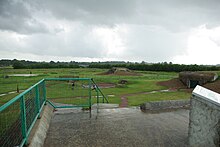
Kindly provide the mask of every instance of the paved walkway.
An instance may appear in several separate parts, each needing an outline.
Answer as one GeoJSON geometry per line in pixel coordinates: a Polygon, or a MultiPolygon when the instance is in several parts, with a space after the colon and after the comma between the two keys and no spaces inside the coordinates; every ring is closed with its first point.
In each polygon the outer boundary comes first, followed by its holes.
{"type": "Polygon", "coordinates": [[[189,118],[189,111],[184,109],[180,109],[175,111],[168,112],[152,113],[145,113],[136,108],[116,108],[112,109],[99,109],[97,114],[97,109],[92,110],[92,112],[71,109],[67,110],[60,110],[56,111],[51,123],[44,146],[47,147],[58,147],[63,146],[67,147],[76,146],[107,146],[111,147],[116,146],[137,146],[154,147],[158,146],[165,147],[177,146],[181,147],[183,146],[187,146],[188,126],[189,118]]]}

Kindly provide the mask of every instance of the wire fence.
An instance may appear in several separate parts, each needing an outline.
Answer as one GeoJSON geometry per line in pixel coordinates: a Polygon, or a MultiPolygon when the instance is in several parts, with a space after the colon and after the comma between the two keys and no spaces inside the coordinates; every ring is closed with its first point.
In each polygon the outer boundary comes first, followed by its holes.
{"type": "Polygon", "coordinates": [[[0,144],[2,147],[17,146],[22,146],[26,143],[29,136],[31,130],[34,124],[39,116],[44,104],[46,100],[45,93],[45,86],[44,88],[45,83],[44,80],[42,80],[36,84],[17,96],[5,104],[0,107],[0,144]]]}
{"type": "Polygon", "coordinates": [[[20,113],[21,115],[20,99],[19,99],[16,101],[11,105],[2,111],[1,110],[0,117],[0,145],[4,147],[5,146],[19,146],[22,141],[22,135],[21,124],[21,120],[20,113]]]}

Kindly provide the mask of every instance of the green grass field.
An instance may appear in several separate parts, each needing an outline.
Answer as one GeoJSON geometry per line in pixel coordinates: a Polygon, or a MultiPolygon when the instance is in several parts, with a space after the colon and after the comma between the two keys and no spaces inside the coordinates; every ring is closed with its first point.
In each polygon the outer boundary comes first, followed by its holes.
{"type": "Polygon", "coordinates": [[[185,99],[189,99],[191,95],[190,93],[182,92],[184,91],[181,91],[177,92],[164,92],[148,94],[141,94],[137,96],[130,96],[128,97],[128,101],[130,106],[136,106],[141,104],[145,102],[154,101],[171,100],[185,99]]]}
{"type": "MultiPolygon", "coordinates": [[[[145,92],[150,92],[150,91],[167,89],[167,87],[160,86],[156,84],[159,81],[163,81],[178,77],[178,73],[170,72],[162,72],[140,71],[135,71],[143,75],[139,76],[107,75],[97,75],[108,70],[104,69],[92,69],[84,68],[70,69],[72,68],[64,69],[22,69],[0,68],[0,94],[7,93],[12,91],[16,91],[18,86],[20,90],[24,90],[28,88],[40,80],[44,78],[57,78],[61,76],[78,76],[81,78],[92,78],[98,83],[111,83],[117,85],[113,88],[103,88],[101,89],[105,95],[114,95],[109,98],[109,103],[120,103],[121,101],[120,97],[126,94],[131,94],[145,92]],[[14,74],[29,74],[30,72],[33,74],[40,74],[35,77],[13,77],[3,78],[7,75],[14,74]],[[123,79],[129,82],[125,85],[121,85],[117,83],[123,79]]],[[[63,103],[70,103],[70,97],[71,98],[82,95],[85,97],[87,93],[87,90],[82,91],[77,94],[72,92],[70,83],[65,83],[60,84],[53,84],[47,88],[47,98],[53,98],[55,102],[63,103]],[[69,98],[69,100],[63,101],[65,100],[61,98],[69,98]]],[[[178,91],[173,93],[159,93],[144,95],[139,94],[139,95],[128,97],[128,101],[130,106],[135,106],[146,101],[150,101],[168,99],[182,99],[189,98],[190,94],[182,91],[178,91]]],[[[0,106],[6,102],[11,99],[19,93],[14,94],[10,94],[0,97],[0,106]]],[[[94,97],[96,93],[93,92],[92,94],[94,97]]],[[[93,98],[93,103],[97,99],[93,98]]],[[[82,84],[78,84],[79,88],[82,84]]],[[[80,100],[75,99],[76,102],[80,100]]],[[[86,101],[85,99],[81,101],[86,101]]]]}

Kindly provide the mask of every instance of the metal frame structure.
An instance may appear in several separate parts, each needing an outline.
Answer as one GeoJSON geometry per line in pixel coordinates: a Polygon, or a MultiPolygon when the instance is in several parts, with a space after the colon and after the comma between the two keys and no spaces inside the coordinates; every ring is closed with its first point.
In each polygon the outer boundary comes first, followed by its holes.
{"type": "Polygon", "coordinates": [[[92,86],[93,85],[95,85],[96,89],[97,99],[97,103],[99,103],[99,93],[101,94],[102,98],[102,102],[105,103],[105,102],[108,103],[108,98],[106,97],[98,86],[92,78],[47,78],[43,80],[48,81],[71,81],[69,80],[74,81],[88,81],[89,83],[88,94],[89,98],[88,99],[88,103],[83,105],[76,105],[72,106],[68,105],[60,106],[55,105],[53,102],[47,99],[47,102],[56,109],[57,108],[68,108],[83,107],[87,107],[91,108],[92,104],[91,98],[92,98],[91,92],[92,86]]]}
{"type": "Polygon", "coordinates": [[[40,114],[43,108],[47,101],[52,107],[56,108],[63,108],[84,107],[88,107],[91,109],[92,102],[91,99],[92,98],[91,93],[91,89],[92,85],[95,85],[96,89],[97,101],[98,104],[99,102],[99,92],[102,96],[102,103],[107,102],[108,104],[108,100],[107,98],[102,92],[98,86],[94,81],[92,78],[47,78],[41,80],[23,92],[0,107],[0,119],[1,117],[0,125],[0,137],[2,138],[2,136],[7,137],[4,139],[0,139],[0,142],[1,146],[22,146],[27,143],[28,138],[33,127],[36,122],[37,119],[40,118],[40,114]],[[89,97],[88,100],[88,104],[84,105],[66,106],[57,106],[52,102],[46,98],[46,94],[47,92],[45,84],[46,81],[67,81],[69,80],[85,80],[89,82],[89,88],[88,93],[89,97]],[[16,117],[15,124],[18,128],[18,130],[21,130],[21,133],[17,133],[21,139],[16,142],[9,142],[11,141],[13,137],[18,137],[16,136],[8,137],[7,135],[11,132],[15,131],[13,127],[14,126],[9,126],[7,125],[7,121],[11,121],[7,118],[9,113],[14,114],[16,117]],[[14,107],[15,103],[17,107],[15,109],[14,107]],[[17,106],[18,102],[20,106],[17,106]],[[4,121],[4,125],[1,121],[4,121]],[[4,141],[7,140],[8,142],[4,141]]]}

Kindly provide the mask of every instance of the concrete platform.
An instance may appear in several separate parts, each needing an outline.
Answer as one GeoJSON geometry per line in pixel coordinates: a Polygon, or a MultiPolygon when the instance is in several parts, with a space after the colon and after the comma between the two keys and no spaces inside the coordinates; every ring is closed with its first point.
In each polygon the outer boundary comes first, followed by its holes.
{"type": "Polygon", "coordinates": [[[142,112],[137,108],[114,108],[109,109],[95,109],[90,112],[88,111],[83,111],[79,109],[59,110],[55,112],[55,114],[51,122],[50,126],[44,145],[46,147],[58,147],[63,146],[67,147],[74,146],[121,146],[142,146],[149,147],[162,146],[166,147],[177,146],[181,147],[188,146],[188,134],[189,114],[189,110],[184,109],[180,109],[173,111],[168,112],[152,113],[146,113],[142,112]]]}

